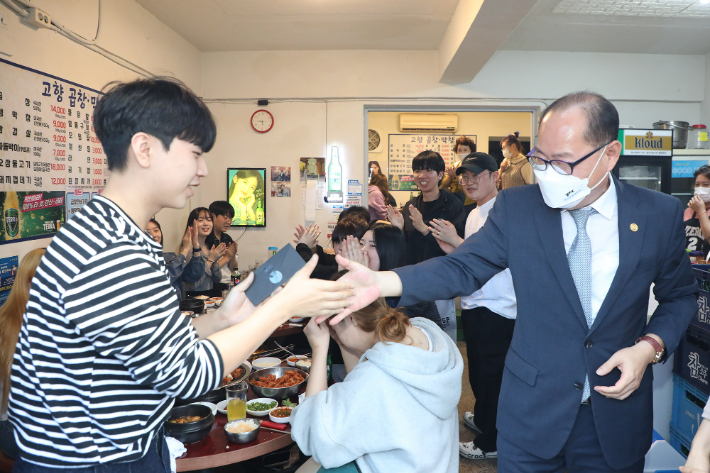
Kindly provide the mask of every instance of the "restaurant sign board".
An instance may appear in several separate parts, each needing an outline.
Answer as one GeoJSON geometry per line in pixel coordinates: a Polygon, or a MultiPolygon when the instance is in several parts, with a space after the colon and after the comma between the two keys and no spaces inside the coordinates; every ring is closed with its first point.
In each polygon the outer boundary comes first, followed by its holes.
{"type": "Polygon", "coordinates": [[[621,154],[628,156],[634,155],[641,156],[672,156],[672,151],[673,131],[655,129],[651,130],[631,129],[619,129],[618,138],[622,145],[622,150],[621,154]]]}

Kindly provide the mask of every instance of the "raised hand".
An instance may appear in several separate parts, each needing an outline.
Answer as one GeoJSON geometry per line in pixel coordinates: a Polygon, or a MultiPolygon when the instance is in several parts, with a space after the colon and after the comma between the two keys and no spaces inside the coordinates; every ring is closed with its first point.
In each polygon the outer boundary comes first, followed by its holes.
{"type": "Polygon", "coordinates": [[[705,212],[705,202],[698,195],[694,195],[689,202],[688,205],[695,213],[699,215],[705,212]]]}
{"type": "Polygon", "coordinates": [[[230,260],[236,255],[238,249],[238,245],[236,241],[233,241],[232,243],[227,246],[225,253],[226,256],[228,256],[230,260]]]}
{"type": "Polygon", "coordinates": [[[404,218],[400,211],[394,208],[390,205],[387,205],[387,217],[391,224],[397,227],[401,230],[405,229],[404,228],[404,218]]]}
{"type": "Polygon", "coordinates": [[[315,317],[322,316],[326,318],[345,309],[351,305],[354,292],[352,283],[347,281],[330,281],[311,279],[310,275],[317,264],[318,258],[315,254],[309,262],[290,279],[281,292],[272,296],[265,305],[277,305],[278,309],[291,317],[295,316],[304,317],[315,317]]]}
{"type": "Polygon", "coordinates": [[[456,248],[463,242],[462,238],[458,236],[456,229],[453,224],[445,220],[439,219],[432,219],[429,227],[432,232],[432,234],[436,239],[443,251],[444,251],[448,254],[456,248]],[[446,250],[450,247],[450,251],[446,250]],[[442,243],[447,246],[442,246],[442,243]]]}
{"type": "Polygon", "coordinates": [[[315,318],[312,318],[304,329],[304,333],[306,336],[313,352],[320,350],[326,350],[328,349],[331,336],[327,323],[317,323],[315,318]]]}
{"type": "Polygon", "coordinates": [[[319,228],[316,224],[312,224],[303,231],[297,242],[306,244],[309,248],[314,249],[316,246],[318,238],[321,232],[319,228]]]}
{"type": "Polygon", "coordinates": [[[292,241],[296,244],[298,244],[301,237],[306,230],[303,226],[299,224],[295,229],[295,231],[294,235],[295,239],[292,241]]]}
{"type": "Polygon", "coordinates": [[[341,249],[341,255],[348,260],[353,261],[369,268],[369,258],[360,245],[359,241],[351,235],[342,242],[341,249]]]}
{"type": "Polygon", "coordinates": [[[218,261],[225,253],[227,249],[225,243],[221,243],[216,247],[213,245],[209,253],[208,259],[213,261],[214,262],[218,261]]]}
{"type": "Polygon", "coordinates": [[[428,226],[424,223],[422,214],[414,205],[410,204],[409,207],[410,214],[410,218],[415,229],[424,235],[428,234],[430,230],[428,226]]]}

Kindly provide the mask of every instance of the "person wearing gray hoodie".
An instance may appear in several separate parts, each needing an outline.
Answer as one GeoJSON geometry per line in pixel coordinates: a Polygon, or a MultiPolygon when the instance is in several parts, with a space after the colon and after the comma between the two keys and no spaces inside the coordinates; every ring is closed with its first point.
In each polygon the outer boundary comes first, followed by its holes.
{"type": "Polygon", "coordinates": [[[362,473],[386,473],[402,471],[428,473],[453,473],[459,470],[458,441],[458,403],[461,395],[463,360],[454,342],[435,324],[424,318],[408,319],[404,314],[387,306],[383,299],[379,299],[329,328],[327,320],[317,325],[313,319],[304,330],[314,351],[305,399],[291,414],[292,437],[302,451],[322,466],[321,471],[356,464],[362,473]],[[326,367],[328,343],[331,335],[340,346],[348,374],[343,382],[327,387],[326,367]]]}

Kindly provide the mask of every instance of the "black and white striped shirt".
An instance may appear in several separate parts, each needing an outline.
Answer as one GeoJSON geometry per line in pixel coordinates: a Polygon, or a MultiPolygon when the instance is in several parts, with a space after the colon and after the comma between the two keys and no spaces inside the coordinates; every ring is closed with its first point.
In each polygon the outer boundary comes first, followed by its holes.
{"type": "Polygon", "coordinates": [[[143,456],[172,406],[174,398],[192,398],[217,387],[222,380],[223,364],[217,348],[208,340],[200,341],[188,318],[181,315],[176,295],[167,276],[160,246],[151,239],[113,202],[100,196],[94,198],[55,235],[34,277],[12,368],[9,412],[23,459],[36,464],[52,467],[82,467],[100,463],[133,461],[143,456]]]}

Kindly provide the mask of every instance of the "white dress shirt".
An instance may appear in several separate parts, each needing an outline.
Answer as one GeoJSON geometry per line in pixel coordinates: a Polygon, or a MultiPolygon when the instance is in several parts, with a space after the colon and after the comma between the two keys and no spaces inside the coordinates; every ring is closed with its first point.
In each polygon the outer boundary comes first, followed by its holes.
{"type": "MultiPolygon", "coordinates": [[[[594,320],[608,292],[619,265],[618,205],[616,188],[612,179],[609,175],[610,185],[606,192],[591,205],[597,212],[589,217],[587,224],[587,233],[590,239],[592,252],[591,265],[591,288],[592,320],[594,320]]],[[[577,228],[573,218],[567,210],[562,210],[561,213],[565,252],[568,253],[577,234],[577,228]]]]}
{"type": "MultiPolygon", "coordinates": [[[[512,277],[509,269],[506,269],[493,277],[481,288],[470,296],[465,296],[461,298],[461,307],[464,309],[472,309],[478,307],[485,307],[497,314],[509,319],[515,319],[517,314],[517,304],[514,291],[512,277]]],[[[478,231],[483,225],[487,219],[490,210],[495,202],[496,198],[494,198],[482,205],[477,207],[470,212],[468,216],[465,228],[465,237],[467,238],[478,231]]]]}

